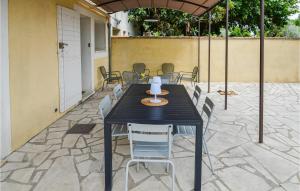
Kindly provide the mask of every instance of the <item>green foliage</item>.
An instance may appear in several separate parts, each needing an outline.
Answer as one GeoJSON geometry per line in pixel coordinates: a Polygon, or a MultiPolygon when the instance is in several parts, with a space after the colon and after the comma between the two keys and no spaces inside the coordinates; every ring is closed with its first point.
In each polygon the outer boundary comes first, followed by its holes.
{"type": "MultiPolygon", "coordinates": [[[[198,18],[192,16],[186,13],[168,9],[158,9],[140,8],[138,9],[130,10],[129,15],[129,22],[133,23],[141,35],[145,32],[150,32],[153,34],[161,36],[170,36],[189,35],[193,36],[198,34],[198,18]],[[144,22],[145,19],[152,17],[156,15],[160,22],[154,23],[144,22]]],[[[230,4],[229,27],[231,36],[245,36],[258,35],[257,31],[259,31],[260,1],[258,0],[230,0],[230,4]]],[[[265,0],[265,28],[267,36],[280,36],[284,35],[283,28],[287,25],[289,20],[288,17],[293,14],[299,12],[297,5],[297,0],[265,0]]],[[[212,35],[220,35],[222,31],[221,29],[225,27],[225,16],[226,12],[225,5],[225,1],[224,1],[214,8],[212,14],[212,35]]],[[[203,21],[201,21],[201,34],[205,36],[208,32],[208,22],[207,24],[208,14],[202,16],[203,21]]],[[[299,26],[300,22],[299,19],[295,21],[295,25],[299,26]]]]}

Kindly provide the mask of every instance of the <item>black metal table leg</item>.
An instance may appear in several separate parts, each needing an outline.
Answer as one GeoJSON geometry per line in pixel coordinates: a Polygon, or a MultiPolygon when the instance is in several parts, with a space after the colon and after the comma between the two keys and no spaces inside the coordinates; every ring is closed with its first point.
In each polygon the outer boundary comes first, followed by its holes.
{"type": "Polygon", "coordinates": [[[202,143],[203,143],[202,139],[203,131],[202,124],[198,124],[196,127],[196,135],[195,140],[196,138],[195,153],[195,173],[194,186],[194,190],[197,191],[201,191],[201,183],[202,165],[202,143]]]}
{"type": "Polygon", "coordinates": [[[112,189],[112,145],[111,128],[111,124],[108,124],[104,122],[104,145],[105,163],[105,191],[111,191],[112,189]]]}

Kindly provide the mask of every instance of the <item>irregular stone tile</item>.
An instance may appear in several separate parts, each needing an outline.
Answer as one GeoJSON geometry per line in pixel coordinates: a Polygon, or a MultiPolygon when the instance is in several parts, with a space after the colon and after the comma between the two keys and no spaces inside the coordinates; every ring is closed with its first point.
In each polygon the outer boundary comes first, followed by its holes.
{"type": "Polygon", "coordinates": [[[117,154],[113,154],[112,161],[113,166],[113,170],[117,170],[120,166],[122,164],[123,158],[123,157],[117,154]]]}
{"type": "Polygon", "coordinates": [[[113,186],[112,191],[121,191],[125,190],[125,168],[120,168],[122,169],[118,170],[113,178],[114,185],[113,186]]]}
{"type": "Polygon", "coordinates": [[[51,191],[55,190],[72,191],[80,191],[80,187],[78,178],[77,173],[74,166],[73,157],[69,156],[63,156],[65,157],[61,157],[57,158],[52,166],[46,173],[42,178],[35,188],[34,191],[51,191]]]}
{"type": "Polygon", "coordinates": [[[152,191],[153,190],[166,191],[168,190],[164,184],[163,184],[153,176],[150,177],[146,180],[144,181],[136,187],[131,190],[134,191],[141,191],[148,190],[150,187],[152,191]]]}
{"type": "Polygon", "coordinates": [[[213,184],[209,182],[210,183],[207,183],[202,186],[202,190],[209,191],[219,191],[219,189],[213,184]]]}
{"type": "Polygon", "coordinates": [[[96,159],[99,160],[101,160],[102,161],[104,156],[104,152],[100,152],[98,153],[91,153],[91,156],[96,159]]]}
{"type": "Polygon", "coordinates": [[[244,139],[227,134],[223,133],[217,133],[209,140],[207,144],[209,152],[214,155],[217,155],[227,150],[237,146],[243,144],[248,141],[244,139]]]}
{"type": "Polygon", "coordinates": [[[138,170],[137,172],[136,165],[129,167],[129,175],[130,175],[132,179],[135,184],[148,177],[149,175],[150,177],[150,175],[146,169],[145,170],[144,165],[140,164],[139,172],[138,170]]]}
{"type": "Polygon", "coordinates": [[[30,164],[29,162],[15,163],[9,163],[11,162],[4,164],[0,169],[1,174],[3,172],[11,171],[19,169],[28,167],[30,164]]]}
{"type": "Polygon", "coordinates": [[[33,159],[32,163],[34,166],[38,166],[47,159],[47,157],[52,153],[50,152],[43,152],[39,154],[33,159]]]}
{"type": "Polygon", "coordinates": [[[77,121],[82,119],[86,117],[88,115],[86,114],[79,114],[77,115],[73,114],[69,114],[69,115],[65,117],[65,119],[73,121],[77,121]]]}
{"type": "Polygon", "coordinates": [[[53,153],[51,155],[49,158],[51,159],[62,156],[69,155],[69,150],[67,149],[59,149],[61,150],[57,150],[53,153]]]}
{"type": "Polygon", "coordinates": [[[89,148],[85,148],[81,150],[83,151],[81,152],[86,153],[90,153],[91,149],[89,148]]]}
{"type": "Polygon", "coordinates": [[[27,153],[24,159],[24,161],[28,162],[32,160],[38,153],[27,153]]]}
{"type": "Polygon", "coordinates": [[[179,158],[193,156],[196,154],[194,152],[184,151],[182,152],[177,152],[173,154],[174,158],[179,158]]]}
{"type": "Polygon", "coordinates": [[[99,172],[103,173],[104,171],[103,167],[104,169],[104,163],[102,163],[102,161],[95,160],[97,161],[92,161],[90,168],[90,172],[94,172],[101,173],[99,172]]]}
{"type": "Polygon", "coordinates": [[[105,185],[104,182],[104,174],[94,173],[92,173],[84,179],[82,180],[81,185],[82,191],[91,191],[100,190],[104,190],[105,185]]]}
{"type": "Polygon", "coordinates": [[[226,164],[225,165],[229,166],[233,166],[241,164],[245,164],[246,162],[246,161],[240,158],[224,158],[223,157],[222,162],[226,164]]]}
{"type": "Polygon", "coordinates": [[[89,159],[89,154],[83,154],[85,155],[77,156],[75,158],[76,163],[82,162],[83,161],[89,159]]]}
{"type": "Polygon", "coordinates": [[[26,143],[24,146],[19,149],[19,151],[25,152],[38,153],[46,151],[49,147],[50,146],[44,145],[39,145],[30,143],[26,143]]]}
{"type": "Polygon", "coordinates": [[[102,139],[97,141],[87,144],[89,145],[87,146],[90,146],[99,145],[104,143],[104,140],[102,139]]]}
{"type": "Polygon", "coordinates": [[[217,180],[215,181],[216,185],[220,188],[220,191],[229,191],[229,189],[223,184],[225,183],[220,182],[222,181],[217,180]]]}
{"type": "Polygon", "coordinates": [[[63,142],[63,143],[62,147],[65,148],[73,148],[75,145],[77,141],[80,136],[79,134],[68,134],[64,137],[63,142]]]}
{"type": "Polygon", "coordinates": [[[59,131],[57,132],[52,132],[48,134],[47,139],[60,139],[65,135],[66,131],[59,131]]]}
{"type": "Polygon", "coordinates": [[[88,138],[87,141],[88,145],[89,144],[96,141],[100,140],[100,138],[88,138]]]}
{"type": "Polygon", "coordinates": [[[13,153],[9,155],[6,159],[6,161],[13,162],[22,162],[25,156],[25,153],[19,152],[13,152],[13,153]]]}
{"type": "Polygon", "coordinates": [[[83,137],[80,137],[77,142],[76,144],[76,148],[85,148],[86,146],[86,145],[85,141],[83,137]]]}
{"type": "Polygon", "coordinates": [[[287,179],[297,172],[297,166],[293,163],[283,158],[278,156],[267,150],[261,148],[253,144],[247,144],[242,146],[265,167],[268,171],[272,173],[272,175],[279,179],[282,182],[286,181],[287,179]]]}
{"type": "Polygon", "coordinates": [[[84,161],[76,165],[79,172],[80,176],[86,176],[90,173],[90,169],[92,162],[92,160],[88,160],[84,161]]]}
{"type": "Polygon", "coordinates": [[[70,121],[64,119],[60,119],[58,120],[49,126],[52,127],[61,127],[68,126],[69,122],[70,121]]]}
{"type": "MultiPolygon", "coordinates": [[[[172,180],[171,175],[169,176],[161,176],[160,178],[163,183],[171,190],[172,184],[172,180]]],[[[175,178],[174,189],[175,191],[179,191],[180,190],[177,184],[176,185],[176,180],[175,178]]],[[[203,188],[202,188],[202,190],[207,190],[203,188]]],[[[205,185],[204,186],[205,188],[205,185]]]]}
{"type": "Polygon", "coordinates": [[[46,141],[48,142],[45,144],[50,145],[56,145],[62,143],[62,139],[51,139],[46,141]]]}
{"type": "Polygon", "coordinates": [[[92,152],[103,152],[104,150],[104,145],[102,144],[98,145],[92,146],[91,147],[92,152]]]}
{"type": "MultiPolygon", "coordinates": [[[[82,124],[88,124],[92,121],[91,120],[90,118],[84,118],[82,119],[77,123],[82,124]]],[[[87,111],[85,114],[89,115],[88,114],[87,111]]]]}
{"type": "Polygon", "coordinates": [[[37,135],[32,139],[29,141],[32,143],[42,143],[46,141],[47,131],[47,129],[44,130],[37,135]]]}
{"type": "Polygon", "coordinates": [[[10,179],[14,180],[18,182],[24,183],[28,183],[34,171],[34,168],[23,168],[25,169],[21,169],[14,171],[10,177],[10,179]]]}
{"type": "Polygon", "coordinates": [[[53,160],[49,159],[47,160],[43,163],[36,169],[40,170],[45,170],[49,169],[53,162],[53,160]]]}
{"type": "Polygon", "coordinates": [[[128,145],[117,145],[116,150],[117,153],[124,155],[130,155],[130,146],[128,145]]]}
{"type": "Polygon", "coordinates": [[[82,153],[80,149],[71,149],[71,154],[72,156],[77,155],[83,154],[82,153]]]}
{"type": "Polygon", "coordinates": [[[51,132],[64,131],[66,131],[70,128],[67,126],[63,126],[65,127],[50,127],[48,131],[51,132]]]}
{"type": "Polygon", "coordinates": [[[176,170],[176,178],[179,184],[179,187],[183,190],[192,190],[194,187],[194,159],[193,157],[189,157],[187,158],[178,158],[174,159],[174,162],[176,170]]]}
{"type": "Polygon", "coordinates": [[[218,171],[218,175],[231,190],[242,190],[246,191],[261,190],[268,190],[271,188],[266,182],[264,179],[240,168],[236,167],[230,167],[225,169],[218,171]]]}
{"type": "MultiPolygon", "coordinates": [[[[148,169],[152,175],[165,175],[167,174],[166,169],[166,164],[162,163],[148,163],[148,169]]],[[[140,163],[140,169],[143,165],[144,168],[144,163],[140,163]]],[[[133,167],[132,169],[134,169],[133,167]]]]}
{"type": "MultiPolygon", "coordinates": [[[[3,182],[10,174],[12,172],[9,171],[7,172],[0,173],[0,182],[3,182]]],[[[0,183],[0,184],[1,184],[2,183],[0,183]]]]}
{"type": "Polygon", "coordinates": [[[300,183],[296,184],[290,183],[285,183],[281,185],[285,190],[292,191],[299,191],[300,187],[300,183]]]}
{"type": "Polygon", "coordinates": [[[4,182],[0,184],[0,190],[5,191],[28,191],[30,190],[32,186],[31,185],[27,185],[16,183],[14,183],[4,182]]]}
{"type": "Polygon", "coordinates": [[[32,183],[36,183],[39,182],[40,179],[44,172],[42,171],[38,171],[34,176],[32,180],[32,183]]]}
{"type": "Polygon", "coordinates": [[[53,151],[61,149],[61,145],[53,145],[46,151],[53,151]]]}

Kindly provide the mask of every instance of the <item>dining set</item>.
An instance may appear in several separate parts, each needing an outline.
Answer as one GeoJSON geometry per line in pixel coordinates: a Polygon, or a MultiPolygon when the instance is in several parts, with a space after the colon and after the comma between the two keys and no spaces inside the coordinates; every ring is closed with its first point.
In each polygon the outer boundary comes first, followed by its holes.
{"type": "Polygon", "coordinates": [[[201,112],[196,108],[199,104],[202,90],[197,84],[191,97],[183,85],[177,84],[164,83],[162,76],[156,76],[151,78],[151,83],[131,83],[128,88],[123,88],[121,83],[116,85],[113,89],[113,96],[107,95],[100,101],[99,108],[100,115],[104,121],[104,161],[101,168],[105,174],[105,190],[112,190],[112,138],[127,137],[130,145],[130,159],[127,163],[125,177],[125,190],[128,190],[128,177],[129,167],[135,164],[138,172],[140,164],[144,164],[145,168],[149,167],[148,163],[161,163],[165,165],[165,169],[168,174],[171,166],[171,173],[172,180],[171,189],[174,190],[176,167],[172,160],[172,148],[173,140],[180,136],[190,138],[195,137],[195,149],[194,190],[201,190],[202,148],[204,152],[208,157],[211,170],[213,174],[213,168],[205,137],[215,105],[209,97],[205,97],[201,112]],[[147,98],[147,102],[143,101],[147,98]],[[167,100],[167,102],[160,101],[167,100]]]}
{"type": "MultiPolygon", "coordinates": [[[[100,66],[99,69],[103,79],[102,86],[102,91],[106,84],[117,82],[123,84],[125,81],[125,87],[129,87],[132,84],[140,84],[151,83],[152,78],[151,71],[147,68],[145,63],[134,63],[132,67],[132,71],[123,71],[122,73],[119,71],[111,71],[111,73],[107,72],[105,66],[100,66]]],[[[160,69],[153,73],[157,76],[160,76],[162,80],[166,84],[180,84],[184,81],[189,81],[193,87],[197,81],[198,71],[199,73],[199,69],[196,65],[191,72],[183,71],[175,72],[175,67],[173,63],[163,63],[160,69]]]]}

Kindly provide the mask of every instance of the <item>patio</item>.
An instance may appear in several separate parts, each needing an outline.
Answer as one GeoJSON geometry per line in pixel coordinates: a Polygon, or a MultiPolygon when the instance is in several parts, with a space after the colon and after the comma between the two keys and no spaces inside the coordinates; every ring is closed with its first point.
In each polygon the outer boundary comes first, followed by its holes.
{"type": "MultiPolygon", "coordinates": [[[[265,84],[265,105],[264,144],[258,144],[258,84],[230,83],[230,89],[235,91],[239,94],[228,98],[228,110],[224,111],[224,97],[218,94],[217,90],[224,89],[224,85],[219,83],[213,83],[211,87],[213,92],[207,95],[213,100],[216,106],[206,139],[208,140],[208,147],[212,157],[215,174],[212,174],[208,167],[208,160],[205,154],[203,158],[202,180],[203,190],[229,190],[238,191],[242,190],[257,191],[273,190],[279,191],[283,190],[296,191],[300,189],[300,134],[299,125],[300,121],[299,112],[300,105],[299,100],[300,84],[265,84]]],[[[0,167],[1,177],[1,190],[24,191],[30,190],[39,191],[55,190],[72,191],[80,190],[85,191],[104,190],[104,175],[100,168],[103,157],[103,121],[99,119],[98,110],[99,101],[107,94],[112,94],[111,88],[101,92],[97,92],[90,98],[57,121],[28,142],[24,146],[7,157],[6,162],[0,167]],[[96,123],[97,125],[89,135],[83,135],[65,134],[67,130],[77,123],[96,123]]],[[[194,138],[189,139],[176,137],[173,144],[173,159],[176,169],[176,190],[192,190],[194,185],[194,138]]],[[[129,186],[131,190],[168,190],[171,182],[169,177],[162,166],[150,164],[148,170],[142,166],[137,173],[135,166],[131,166],[130,173],[129,186]]],[[[124,190],[125,172],[125,166],[130,154],[127,138],[113,141],[113,184],[113,190],[124,190]]],[[[201,112],[201,107],[206,94],[207,83],[199,83],[203,91],[198,108],[201,112]]],[[[190,94],[194,91],[187,83],[186,87],[190,94]]]]}

